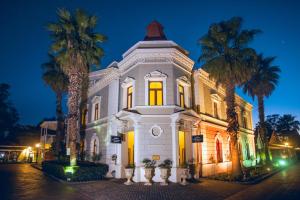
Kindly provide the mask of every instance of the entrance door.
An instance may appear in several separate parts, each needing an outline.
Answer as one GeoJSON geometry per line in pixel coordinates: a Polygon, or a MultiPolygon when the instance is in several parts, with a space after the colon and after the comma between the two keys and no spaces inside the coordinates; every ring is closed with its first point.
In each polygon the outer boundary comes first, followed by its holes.
{"type": "Polygon", "coordinates": [[[129,165],[133,165],[134,163],[134,131],[131,131],[127,133],[128,145],[128,163],[129,165]]]}
{"type": "Polygon", "coordinates": [[[179,131],[179,164],[181,165],[185,164],[186,160],[185,145],[185,133],[183,131],[179,131]]]}

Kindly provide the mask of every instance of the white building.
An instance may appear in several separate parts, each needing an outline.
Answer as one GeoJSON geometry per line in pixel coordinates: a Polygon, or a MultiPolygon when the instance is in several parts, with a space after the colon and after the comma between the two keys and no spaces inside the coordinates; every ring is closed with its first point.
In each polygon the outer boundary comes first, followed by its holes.
{"type": "MultiPolygon", "coordinates": [[[[86,117],[86,126],[85,151],[89,158],[98,154],[102,155],[100,161],[109,164],[109,175],[113,175],[118,178],[124,177],[124,166],[135,163],[135,170],[134,181],[140,182],[145,180],[142,162],[144,158],[156,158],[158,163],[170,158],[173,162],[170,181],[178,182],[180,178],[180,165],[192,158],[203,167],[199,175],[205,176],[230,169],[231,165],[229,154],[229,141],[226,131],[226,117],[224,97],[224,89],[216,87],[214,82],[208,78],[208,74],[202,70],[196,70],[194,74],[195,85],[194,85],[196,109],[192,110],[192,92],[191,79],[194,62],[188,56],[188,52],[174,42],[166,39],[161,25],[154,21],[147,28],[147,34],[144,40],[137,43],[124,53],[121,61],[112,63],[105,69],[90,73],[90,82],[88,106],[88,111],[86,117]],[[198,135],[203,134],[204,143],[192,143],[192,135],[198,135]],[[120,144],[111,143],[111,136],[118,136],[122,136],[123,140],[120,144]],[[112,160],[113,155],[117,155],[117,161],[112,160]]],[[[242,152],[244,163],[249,163],[255,155],[255,150],[252,126],[252,106],[237,96],[237,103],[241,106],[237,109],[241,114],[241,124],[246,125],[241,130],[239,135],[241,146],[246,147],[246,152],[242,152]]],[[[160,171],[156,168],[154,180],[160,182],[160,171]]]]}

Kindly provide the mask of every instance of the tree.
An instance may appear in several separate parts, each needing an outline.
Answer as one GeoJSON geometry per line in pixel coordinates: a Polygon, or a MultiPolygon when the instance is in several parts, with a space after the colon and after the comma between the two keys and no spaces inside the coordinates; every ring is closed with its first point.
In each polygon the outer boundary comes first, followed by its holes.
{"type": "Polygon", "coordinates": [[[53,39],[53,43],[51,47],[52,52],[55,54],[56,58],[62,69],[69,79],[68,94],[68,126],[67,131],[69,136],[70,158],[70,162],[71,166],[76,165],[77,153],[76,145],[77,141],[77,135],[79,135],[79,130],[78,126],[80,102],[81,98],[82,84],[84,78],[89,71],[89,68],[99,64],[100,58],[104,55],[103,50],[99,44],[106,40],[106,37],[101,34],[95,32],[94,30],[97,24],[97,17],[87,15],[83,10],[77,10],[74,14],[65,9],[59,9],[57,14],[59,19],[56,23],[52,23],[47,26],[53,39]]]}
{"type": "Polygon", "coordinates": [[[3,141],[4,138],[10,137],[19,119],[19,116],[17,111],[10,100],[9,99],[10,94],[9,91],[10,87],[8,84],[2,83],[0,85],[0,141],[3,141]]]}
{"type": "Polygon", "coordinates": [[[68,82],[68,78],[62,70],[59,64],[55,59],[54,55],[50,54],[49,55],[49,60],[48,62],[43,64],[42,67],[43,71],[42,78],[47,85],[49,85],[54,92],[56,96],[56,116],[57,124],[55,148],[55,153],[59,156],[61,153],[62,148],[61,145],[62,141],[64,137],[64,114],[62,108],[62,98],[64,94],[67,90],[69,81],[68,82]]]}
{"type": "Polygon", "coordinates": [[[238,17],[234,17],[229,20],[213,24],[209,28],[208,33],[203,36],[198,42],[201,46],[202,52],[198,60],[204,62],[203,67],[217,83],[217,84],[221,84],[226,88],[227,120],[228,122],[227,131],[230,136],[231,141],[232,163],[232,176],[237,176],[241,175],[240,157],[238,147],[238,142],[237,138],[239,127],[237,116],[235,109],[235,90],[236,86],[239,86],[246,82],[251,76],[253,69],[252,65],[255,59],[255,50],[248,48],[248,43],[253,40],[255,35],[261,31],[257,30],[241,30],[242,23],[242,19],[238,17]]]}
{"type": "Polygon", "coordinates": [[[264,98],[270,96],[274,90],[278,82],[280,70],[278,66],[271,65],[275,59],[275,57],[268,57],[264,58],[262,54],[257,56],[255,70],[250,80],[247,81],[243,86],[243,91],[253,98],[257,97],[258,102],[259,120],[259,126],[258,133],[259,133],[264,145],[264,153],[266,156],[266,160],[268,164],[270,161],[268,145],[267,131],[265,121],[264,102],[264,98]]]}
{"type": "Polygon", "coordinates": [[[277,120],[276,131],[279,133],[289,131],[296,131],[300,130],[300,123],[297,119],[296,121],[296,117],[291,115],[292,114],[284,114],[283,116],[279,117],[278,122],[277,120]]]}

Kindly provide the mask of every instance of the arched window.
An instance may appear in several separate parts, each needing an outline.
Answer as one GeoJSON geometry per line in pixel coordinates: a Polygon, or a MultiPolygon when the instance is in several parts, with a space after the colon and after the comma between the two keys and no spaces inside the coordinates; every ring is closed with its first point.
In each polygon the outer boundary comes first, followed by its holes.
{"type": "Polygon", "coordinates": [[[217,162],[223,162],[223,158],[222,147],[222,143],[220,142],[218,138],[216,140],[216,150],[217,162]]]}
{"type": "Polygon", "coordinates": [[[245,141],[246,147],[246,159],[249,160],[250,160],[250,150],[248,140],[245,141]]]}
{"type": "Polygon", "coordinates": [[[90,155],[93,156],[98,155],[99,153],[99,140],[97,136],[95,135],[94,135],[91,140],[90,147],[90,155]]]}
{"type": "Polygon", "coordinates": [[[93,146],[93,155],[94,157],[97,153],[97,142],[95,138],[93,146]]]}

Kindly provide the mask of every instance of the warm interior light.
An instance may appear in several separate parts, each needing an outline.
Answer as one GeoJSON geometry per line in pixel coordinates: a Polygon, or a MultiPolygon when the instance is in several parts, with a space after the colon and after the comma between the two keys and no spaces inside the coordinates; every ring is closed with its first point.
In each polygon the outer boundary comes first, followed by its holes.
{"type": "Polygon", "coordinates": [[[128,143],[128,164],[133,165],[134,163],[134,131],[131,131],[127,133],[128,143]]]}
{"type": "Polygon", "coordinates": [[[38,143],[34,145],[36,146],[34,147],[39,148],[40,147],[40,143],[38,143]]]}

